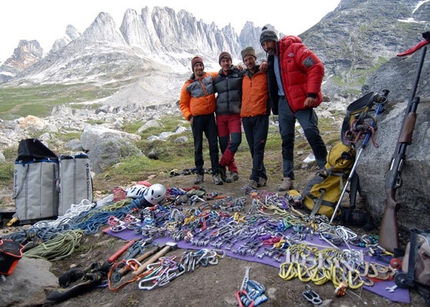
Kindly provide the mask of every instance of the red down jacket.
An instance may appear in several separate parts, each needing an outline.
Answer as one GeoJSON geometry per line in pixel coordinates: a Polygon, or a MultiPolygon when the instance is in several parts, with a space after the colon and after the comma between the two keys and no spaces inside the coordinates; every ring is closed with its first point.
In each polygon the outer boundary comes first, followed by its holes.
{"type": "Polygon", "coordinates": [[[304,108],[304,102],[309,93],[316,94],[317,102],[318,106],[322,101],[322,97],[321,86],[324,75],[324,66],[320,59],[308,48],[304,45],[299,37],[295,36],[285,36],[279,41],[278,50],[279,50],[280,70],[282,78],[284,92],[291,108],[295,112],[304,108]]]}

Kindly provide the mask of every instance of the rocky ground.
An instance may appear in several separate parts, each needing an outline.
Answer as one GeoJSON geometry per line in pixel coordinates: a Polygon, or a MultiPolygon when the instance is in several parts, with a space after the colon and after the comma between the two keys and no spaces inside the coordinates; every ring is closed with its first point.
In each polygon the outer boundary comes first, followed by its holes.
{"type": "MultiPolygon", "coordinates": [[[[186,273],[163,287],[159,287],[152,290],[139,290],[137,282],[132,283],[115,292],[111,291],[105,287],[94,289],[87,293],[75,296],[61,303],[46,302],[43,306],[95,306],[239,306],[234,295],[242,282],[246,267],[251,267],[250,277],[265,285],[268,300],[260,306],[312,306],[302,295],[306,286],[310,286],[321,297],[323,306],[401,306],[405,304],[394,303],[389,300],[362,289],[354,290],[348,289],[345,296],[337,297],[334,293],[334,286],[330,282],[320,286],[316,286],[311,283],[304,283],[297,279],[286,281],[278,276],[278,268],[254,262],[225,257],[216,265],[210,265],[206,267],[199,267],[193,272],[186,273]]],[[[96,261],[104,261],[125,244],[124,240],[116,239],[100,231],[96,234],[84,237],[81,243],[82,247],[72,255],[63,260],[52,262],[51,273],[60,276],[74,266],[85,267],[96,261]]],[[[247,182],[247,172],[245,167],[241,167],[240,180],[234,183],[215,186],[207,175],[203,185],[207,193],[216,192],[220,195],[244,196],[243,187],[247,182]]],[[[151,183],[161,183],[168,187],[189,187],[193,186],[194,175],[169,177],[167,171],[150,177],[151,183]]],[[[299,189],[313,176],[317,170],[310,168],[297,171],[297,185],[299,189]]],[[[96,190],[110,190],[116,186],[121,186],[121,182],[114,182],[105,178],[94,181],[96,190]]],[[[269,176],[268,184],[264,189],[268,191],[275,192],[280,179],[280,174],[272,172],[269,176]]],[[[423,306],[424,302],[418,294],[411,292],[411,306],[423,306]]],[[[180,256],[185,252],[179,249],[168,254],[180,256]]],[[[251,200],[247,195],[247,207],[251,200]]],[[[363,230],[358,229],[355,231],[363,233],[363,230]]],[[[27,306],[33,306],[30,301],[27,306]]],[[[2,197],[5,202],[7,197],[2,197]]]]}

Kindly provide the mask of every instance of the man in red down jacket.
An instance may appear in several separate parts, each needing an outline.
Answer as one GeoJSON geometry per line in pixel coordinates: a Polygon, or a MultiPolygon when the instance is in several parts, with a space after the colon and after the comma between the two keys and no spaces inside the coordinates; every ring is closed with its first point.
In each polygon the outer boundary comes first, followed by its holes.
{"type": "Polygon", "coordinates": [[[270,98],[273,102],[273,113],[278,115],[280,133],[282,140],[283,178],[277,190],[285,191],[293,188],[294,172],[294,152],[295,124],[298,120],[311,147],[318,166],[323,169],[326,162],[327,150],[325,144],[320,135],[317,116],[314,110],[322,101],[321,85],[324,74],[324,65],[316,55],[304,45],[299,37],[293,36],[285,36],[279,40],[275,31],[265,28],[260,35],[260,44],[268,55],[268,63],[269,67],[267,73],[270,98]]]}

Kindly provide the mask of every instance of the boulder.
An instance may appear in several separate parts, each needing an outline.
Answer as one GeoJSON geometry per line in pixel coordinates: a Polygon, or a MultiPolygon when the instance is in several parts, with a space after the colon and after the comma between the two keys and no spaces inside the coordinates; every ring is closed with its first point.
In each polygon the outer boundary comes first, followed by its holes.
{"type": "Polygon", "coordinates": [[[52,265],[49,261],[42,259],[32,259],[24,256],[19,261],[12,274],[8,276],[4,280],[0,282],[1,293],[0,298],[0,306],[17,306],[21,307],[34,306],[42,306],[46,301],[46,293],[58,287],[58,280],[56,276],[49,271],[52,265]]]}
{"type": "Polygon", "coordinates": [[[130,142],[129,140],[123,139],[118,135],[111,135],[103,138],[101,137],[95,139],[91,149],[88,154],[90,160],[91,166],[92,171],[96,174],[102,173],[105,168],[113,165],[119,163],[122,158],[129,156],[141,156],[144,154],[136,147],[135,142],[130,142]]]}
{"type": "MultiPolygon", "coordinates": [[[[428,217],[423,219],[423,215],[428,216],[428,201],[430,197],[429,183],[430,173],[430,99],[421,99],[421,103],[418,105],[416,122],[411,144],[407,146],[405,162],[401,172],[401,186],[396,191],[396,199],[401,205],[398,215],[399,225],[403,225],[409,228],[415,228],[428,229],[428,217]]],[[[392,156],[399,138],[408,101],[389,103],[386,111],[377,117],[377,129],[375,133],[375,140],[379,147],[374,147],[370,141],[364,150],[357,164],[356,170],[359,175],[362,193],[373,217],[378,221],[382,218],[386,202],[385,184],[387,171],[389,170],[392,156]]]]}
{"type": "Polygon", "coordinates": [[[139,135],[127,133],[125,132],[113,129],[102,127],[86,125],[82,133],[81,138],[82,146],[85,150],[89,150],[89,151],[93,150],[96,145],[97,140],[103,138],[112,137],[129,141],[134,143],[142,138],[139,135]]]}

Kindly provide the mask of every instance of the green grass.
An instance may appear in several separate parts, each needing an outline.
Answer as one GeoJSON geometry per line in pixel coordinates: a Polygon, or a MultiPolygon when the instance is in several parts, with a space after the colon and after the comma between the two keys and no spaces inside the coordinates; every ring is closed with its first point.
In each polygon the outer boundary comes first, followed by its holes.
{"type": "MultiPolygon", "coordinates": [[[[45,117],[50,115],[51,109],[55,106],[65,104],[76,103],[95,100],[112,95],[117,89],[111,86],[106,88],[90,84],[69,85],[55,84],[53,85],[37,85],[26,87],[0,87],[0,118],[7,119],[14,119],[31,115],[39,117],[45,117]]],[[[74,105],[75,108],[80,107],[79,105],[74,105]]]]}
{"type": "MultiPolygon", "coordinates": [[[[149,141],[148,137],[165,132],[174,132],[180,126],[189,128],[189,124],[178,111],[178,116],[164,116],[158,120],[158,126],[151,127],[139,133],[142,139],[135,144],[146,156],[127,156],[127,149],[119,163],[106,169],[99,177],[108,177],[112,180],[116,179],[129,181],[140,180],[150,174],[163,172],[168,175],[170,170],[175,169],[181,171],[186,168],[194,167],[194,149],[191,129],[171,136],[166,140],[149,141]],[[178,137],[187,137],[185,142],[174,142],[178,137]],[[154,154],[158,159],[148,159],[149,152],[154,154]]],[[[91,84],[85,85],[44,85],[29,87],[16,87],[10,88],[0,87],[0,117],[4,119],[13,119],[30,114],[42,118],[48,116],[53,106],[84,101],[89,101],[107,96],[113,93],[114,88],[105,89],[91,84]]],[[[266,168],[271,172],[277,172],[281,166],[281,140],[278,125],[269,126],[269,133],[266,145],[266,168]]],[[[0,184],[11,184],[13,179],[13,167],[17,154],[17,147],[5,149],[3,153],[6,159],[6,163],[0,163],[0,184]]],[[[332,125],[332,119],[320,118],[319,125],[323,137],[328,146],[339,140],[339,133],[332,125]]],[[[49,148],[59,154],[66,151],[60,144],[65,143],[73,139],[80,139],[82,132],[77,130],[66,133],[54,133],[57,142],[53,144],[59,148],[49,148]]],[[[244,134],[235,159],[245,164],[249,162],[251,158],[244,134]]],[[[295,146],[296,156],[299,151],[306,153],[311,151],[305,137],[296,137],[295,146]]],[[[136,133],[145,124],[141,121],[133,121],[125,124],[120,130],[130,133],[136,133]]],[[[47,131],[37,131],[30,137],[38,137],[47,131]]],[[[210,156],[205,142],[204,149],[205,158],[210,156]]],[[[341,118],[344,113],[340,111],[332,115],[341,118]]],[[[88,124],[98,125],[103,121],[93,121],[88,124]]],[[[277,121],[277,116],[272,115],[271,120],[277,121]]],[[[77,104],[71,104],[72,107],[82,107],[77,104]]]]}

